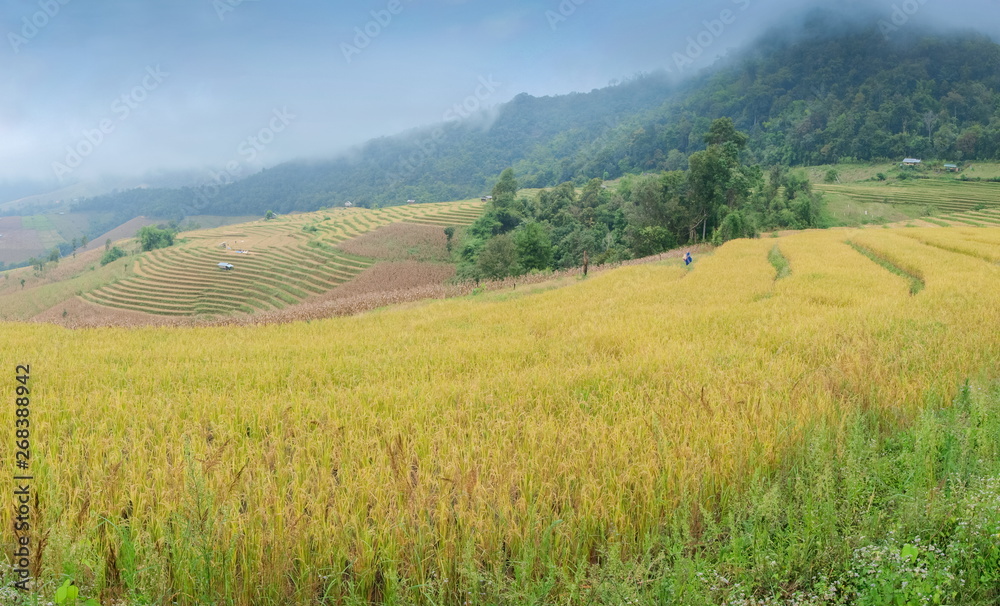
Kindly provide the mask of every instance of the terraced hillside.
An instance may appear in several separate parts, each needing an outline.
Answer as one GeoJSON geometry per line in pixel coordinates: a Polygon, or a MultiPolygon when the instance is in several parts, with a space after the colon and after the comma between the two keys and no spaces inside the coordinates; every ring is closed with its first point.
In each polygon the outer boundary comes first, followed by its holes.
{"type": "MultiPolygon", "coordinates": [[[[817,230],[774,238],[732,241],[685,267],[675,260],[614,270],[535,292],[486,293],[353,317],[268,326],[68,330],[41,324],[1,324],[0,367],[29,371],[31,437],[31,470],[38,474],[33,536],[47,538],[37,558],[42,588],[50,595],[67,578],[78,579],[81,594],[107,597],[102,604],[275,605],[361,604],[450,606],[506,604],[934,604],[935,600],[885,600],[906,585],[976,598],[936,600],[947,604],[1000,604],[997,540],[1000,529],[997,361],[1000,357],[1000,229],[817,230]],[[962,425],[941,426],[944,413],[962,425]],[[878,448],[885,458],[861,456],[878,448]]],[[[279,239],[317,220],[327,227],[322,214],[255,226],[279,239]]],[[[16,440],[0,440],[0,461],[15,461],[16,440]]],[[[0,506],[0,527],[12,529],[18,510],[0,506]]],[[[365,224],[373,214],[350,211],[342,219],[365,224]]],[[[15,399],[13,373],[8,375],[8,403],[15,399]]]]}
{"type": "Polygon", "coordinates": [[[859,203],[879,203],[928,207],[943,213],[959,213],[971,211],[984,207],[1000,210],[1000,183],[968,181],[927,179],[892,184],[892,185],[869,183],[839,184],[816,184],[816,188],[826,193],[843,195],[859,203]]]}
{"type": "Polygon", "coordinates": [[[345,208],[259,221],[242,225],[182,234],[181,243],[173,247],[141,254],[136,264],[136,275],[83,294],[85,300],[102,306],[167,316],[214,316],[276,310],[325,293],[350,280],[374,264],[374,260],[350,255],[336,247],[340,243],[386,225],[403,222],[442,226],[470,225],[481,213],[483,205],[478,201],[415,205],[374,210],[345,208]],[[221,270],[219,263],[232,263],[233,270],[221,270]]]}
{"type": "Polygon", "coordinates": [[[984,209],[947,213],[931,217],[923,217],[922,221],[943,227],[995,227],[1000,226],[1000,208],[982,208],[984,209]]]}

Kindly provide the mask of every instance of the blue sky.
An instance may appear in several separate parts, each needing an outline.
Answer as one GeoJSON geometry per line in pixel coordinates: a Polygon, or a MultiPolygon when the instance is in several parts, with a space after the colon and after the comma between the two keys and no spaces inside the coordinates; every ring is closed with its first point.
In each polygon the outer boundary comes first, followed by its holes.
{"type": "MultiPolygon", "coordinates": [[[[742,45],[799,12],[809,3],[786,0],[512,0],[361,0],[350,2],[303,0],[2,0],[0,27],[0,180],[63,178],[66,182],[106,175],[135,175],[151,171],[198,170],[238,163],[245,172],[296,157],[330,157],[368,139],[442,121],[455,106],[491,107],[522,92],[544,95],[590,90],[638,72],[670,67],[678,77],[710,65],[719,54],[742,45]],[[675,62],[699,36],[709,43],[680,71],[675,62]]],[[[845,11],[868,11],[876,18],[891,19],[895,7],[910,3],[907,23],[999,27],[999,0],[969,0],[957,5],[939,0],[840,1],[833,4],[845,11]]]]}

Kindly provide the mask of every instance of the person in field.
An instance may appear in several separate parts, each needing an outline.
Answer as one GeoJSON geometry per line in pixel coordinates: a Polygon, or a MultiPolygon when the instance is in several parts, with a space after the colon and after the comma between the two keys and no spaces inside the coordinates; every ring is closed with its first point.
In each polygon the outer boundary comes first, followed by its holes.
{"type": "Polygon", "coordinates": [[[688,266],[692,263],[693,263],[693,259],[691,254],[690,252],[686,252],[684,259],[685,265],[688,266]]]}

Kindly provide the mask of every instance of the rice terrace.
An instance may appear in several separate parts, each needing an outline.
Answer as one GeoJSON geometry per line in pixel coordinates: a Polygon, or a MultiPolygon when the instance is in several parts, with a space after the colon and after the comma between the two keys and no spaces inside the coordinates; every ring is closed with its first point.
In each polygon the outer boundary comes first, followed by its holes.
{"type": "Polygon", "coordinates": [[[802,3],[756,1],[611,3],[576,0],[485,2],[81,2],[34,0],[0,5],[12,48],[0,110],[0,386],[0,606],[995,606],[1000,603],[1000,6],[997,0],[802,3]]]}
{"type": "MultiPolygon", "coordinates": [[[[45,568],[69,571],[83,587],[99,588],[106,601],[139,594],[189,604],[227,599],[236,604],[379,601],[409,603],[587,602],[620,594],[638,600],[682,599],[683,592],[735,601],[742,589],[706,575],[754,574],[765,584],[784,575],[766,562],[819,573],[837,551],[857,559],[850,531],[881,532],[872,507],[898,508],[900,532],[925,533],[914,554],[921,562],[958,540],[997,563],[998,485],[965,483],[966,473],[997,469],[997,387],[989,378],[1000,355],[1000,319],[1000,228],[814,231],[775,239],[732,241],[688,270],[674,262],[624,268],[567,287],[513,298],[484,295],[319,322],[254,328],[120,329],[74,332],[46,325],[7,325],[5,363],[13,367],[12,351],[29,352],[38,440],[33,464],[40,482],[34,518],[44,538],[45,568]],[[905,421],[918,433],[892,446],[879,428],[905,421]],[[953,402],[963,415],[954,429],[929,412],[953,402]],[[958,493],[958,508],[938,512],[932,500],[940,489],[958,493]],[[925,285],[915,296],[908,280],[866,257],[860,248],[925,285]],[[780,280],[769,256],[776,249],[790,271],[780,280]],[[968,533],[966,524],[994,524],[984,537],[968,533]],[[893,493],[894,481],[919,493],[893,493]],[[867,465],[901,465],[895,473],[867,465]]],[[[950,591],[985,591],[993,581],[961,578],[953,572],[934,581],[950,591]]],[[[891,531],[879,540],[891,551],[920,540],[891,531]]],[[[854,596],[849,575],[823,589],[854,596]]],[[[13,511],[4,508],[2,523],[11,528],[13,511]]]]}

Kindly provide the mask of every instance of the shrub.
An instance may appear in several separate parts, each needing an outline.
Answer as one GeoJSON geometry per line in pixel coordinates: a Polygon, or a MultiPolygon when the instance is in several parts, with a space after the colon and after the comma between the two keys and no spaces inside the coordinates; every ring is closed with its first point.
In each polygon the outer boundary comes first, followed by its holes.
{"type": "Polygon", "coordinates": [[[115,261],[120,258],[125,257],[126,255],[125,251],[119,247],[115,246],[104,253],[100,262],[101,265],[104,266],[115,261]]]}
{"type": "Polygon", "coordinates": [[[140,229],[137,236],[144,252],[171,247],[174,243],[176,231],[171,229],[163,229],[151,226],[147,226],[140,229]]]}

